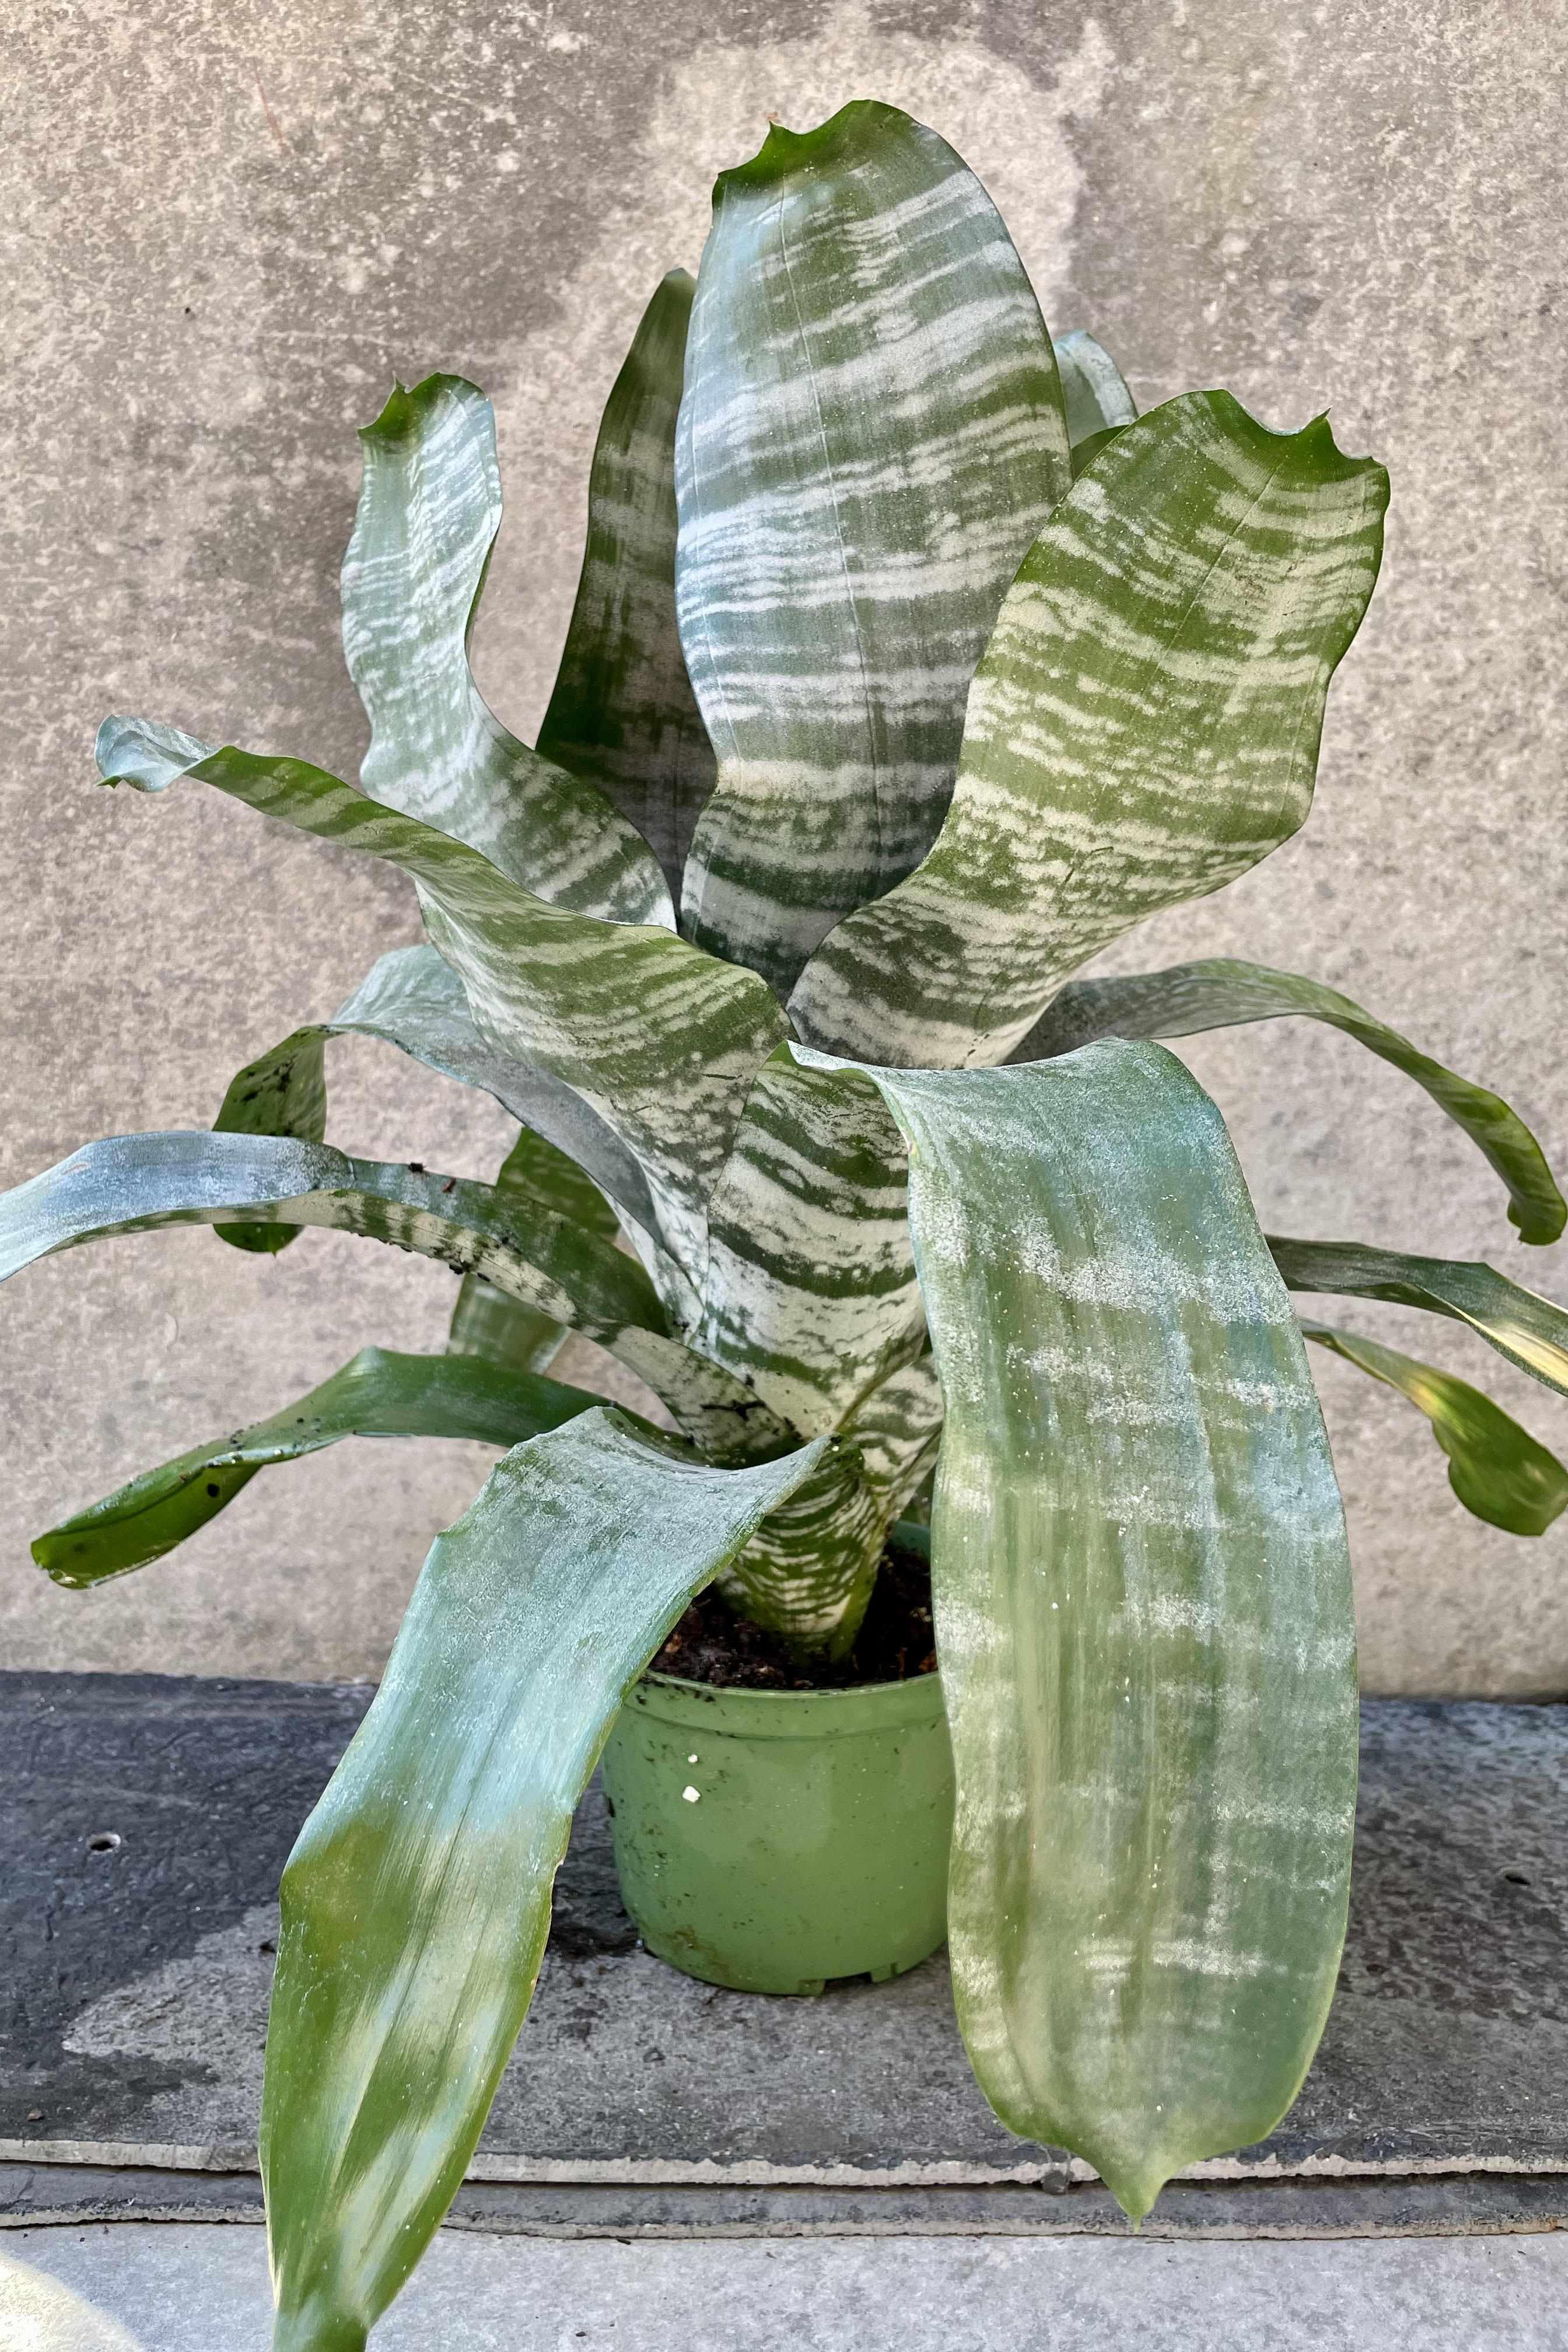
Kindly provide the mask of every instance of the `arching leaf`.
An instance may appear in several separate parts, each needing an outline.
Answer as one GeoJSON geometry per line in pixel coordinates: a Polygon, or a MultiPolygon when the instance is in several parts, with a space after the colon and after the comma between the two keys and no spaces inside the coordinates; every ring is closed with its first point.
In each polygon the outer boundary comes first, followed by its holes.
{"type": "Polygon", "coordinates": [[[909,1141],[910,1223],[945,1405],[931,1539],[933,1609],[958,1787],[948,1916],[958,2015],[977,2080],[1010,2128],[1086,2157],[1134,2219],[1180,2167],[1264,2137],[1296,2097],[1332,1998],[1346,1916],[1358,1759],[1353,1617],[1342,1512],[1299,1328],[1269,1258],[1218,1112],[1171,1055],[1117,1040],[1029,1067],[952,1073],[873,1071],[909,1141]]]}
{"type": "Polygon", "coordinates": [[[191,1450],[141,1475],[38,1537],[31,1546],[34,1559],[61,1586],[85,1588],[166,1555],[217,1516],[261,1468],[321,1450],[348,1437],[423,1436],[472,1440],[509,1447],[602,1404],[601,1397],[463,1356],[411,1356],[368,1347],[318,1387],[263,1421],[191,1450]]]}
{"type": "MultiPolygon", "coordinates": [[[[556,1355],[566,1336],[563,1327],[499,1291],[480,1275],[464,1275],[449,1327],[447,1350],[454,1355],[480,1357],[520,1372],[542,1373],[556,1355]]],[[[494,1181],[497,1196],[515,1195],[521,1202],[535,1202],[611,1240],[618,1228],[616,1213],[580,1169],[543,1138],[524,1127],[494,1181]]]]}
{"type": "Polygon", "coordinates": [[[1568,1505],[1568,1470],[1482,1391],[1436,1368],[1352,1332],[1303,1319],[1304,1335],[1403,1394],[1428,1418],[1436,1442],[1449,1460],[1448,1479],[1458,1500],[1478,1517],[1515,1535],[1540,1537],[1568,1505]]]}
{"type": "Polygon", "coordinates": [[[1450,1318],[1469,1327],[1511,1362],[1548,1386],[1568,1395],[1568,1311],[1506,1277],[1483,1262],[1426,1258],[1352,1243],[1319,1243],[1269,1235],[1268,1245],[1284,1281],[1292,1291],[1359,1297],[1406,1306],[1450,1318]]]}
{"type": "Polygon", "coordinates": [[[1226,958],[1181,964],[1148,973],[1068,983],[1038,1019],[1011,1057],[1016,1063],[1061,1055],[1098,1037],[1152,1038],[1186,1035],[1235,1024],[1299,1014],[1331,1024],[1409,1076],[1471,1138],[1500,1175],[1510,1192],[1510,1218],[1526,1242],[1543,1244],[1560,1238],[1568,1211],[1538,1142],[1502,1098],[1447,1069],[1345,996],[1310,979],[1226,958]]]}
{"type": "Polygon", "coordinates": [[[623,922],[674,925],[671,901],[658,864],[636,829],[591,782],[527,749],[489,711],[468,665],[468,640],[501,514],[492,410],[478,388],[455,376],[432,375],[410,391],[397,385],[376,422],[362,430],[363,478],[356,520],[342,569],[343,643],[349,667],[372,725],[372,740],[360,772],[365,793],[467,844],[537,897],[584,914],[623,922]]]}
{"type": "Polygon", "coordinates": [[[943,140],[889,106],[858,101],[805,135],[775,127],[754,160],[720,176],[692,316],[676,460],[680,512],[677,594],[686,661],[719,762],[717,785],[698,824],[686,872],[682,925],[699,943],[754,968],[786,993],[805,958],[837,920],[908,874],[935,839],[954,780],[964,690],[1016,566],[1070,476],[1056,362],[1026,273],[983,186],[943,140]]]}
{"type": "Polygon", "coordinates": [[[607,1412],[591,1412],[508,1454],[468,1513],[434,1544],[372,1707],[297,1843],[282,1878],[282,1920],[267,2054],[260,2143],[277,2305],[276,2352],[362,2352],[368,2330],[413,2270],[460,2181],[531,1999],[548,1933],[552,1884],[567,1843],[571,1817],[625,1694],[693,1596],[818,1465],[820,1443],[769,1466],[729,1473],[678,1459],[607,1412]]]}
{"type": "Polygon", "coordinates": [[[788,1001],[798,1034],[813,1045],[889,1064],[950,1067],[1005,1061],[1069,971],[1149,914],[1215,889],[1247,869],[1297,829],[1310,808],[1327,687],[1365,610],[1378,568],[1388,481],[1380,465],[1342,456],[1321,418],[1294,436],[1267,433],[1226,393],[1190,393],[1122,430],[1050,515],[1010,588],[970,692],[957,787],[935,847],[904,883],[842,922],[818,948],[788,1001]]]}
{"type": "Polygon", "coordinates": [[[679,906],[684,864],[698,814],[712,789],[716,765],[681,654],[675,604],[676,511],[674,442],[694,280],[679,268],[667,275],[646,310],[604,413],[589,478],[588,544],[559,673],[537,741],[542,755],[596,782],[651,845],[679,906]]]}
{"type": "MultiPolygon", "coordinates": [[[[465,987],[474,1024],[495,1050],[571,1089],[643,1168],[654,1242],[692,1277],[704,1261],[706,1199],[726,1160],[755,1073],[784,1033],[784,1017],[763,982],[656,928],[597,921],[525,892],[468,845],[377,803],[307,762],[194,746],[192,739],[142,722],[110,719],[100,732],[98,759],[106,780],[156,791],[186,773],[306,832],[389,862],[416,877],[432,940],[465,987]]],[[[527,1120],[570,1150],[568,1139],[536,1117],[527,1120]]],[[[587,1171],[616,1197],[607,1174],[590,1160],[587,1171]]]]}

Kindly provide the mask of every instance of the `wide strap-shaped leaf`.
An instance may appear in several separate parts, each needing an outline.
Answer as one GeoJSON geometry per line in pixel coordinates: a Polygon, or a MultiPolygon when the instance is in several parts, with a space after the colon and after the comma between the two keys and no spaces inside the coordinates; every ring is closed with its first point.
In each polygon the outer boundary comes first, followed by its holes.
{"type": "Polygon", "coordinates": [[[414,1436],[465,1439],[509,1447],[602,1404],[602,1397],[472,1358],[401,1354],[368,1347],[319,1386],[265,1420],[195,1448],[141,1475],[37,1538],[30,1548],[35,1560],[60,1585],[80,1589],[164,1556],[214,1518],[264,1466],[301,1457],[347,1438],[414,1436]]]}
{"type": "Polygon", "coordinates": [[[1084,330],[1075,330],[1052,341],[1061,383],[1074,480],[1114,434],[1136,420],[1138,412],[1130,391],[1110,353],[1084,330]]]}
{"type": "Polygon", "coordinates": [[[694,280],[679,268],[668,274],[646,310],[603,415],[590,477],[587,544],[559,674],[538,740],[539,751],[560,766],[595,781],[653,847],[677,906],[693,825],[714,784],[715,761],[688,677],[676,619],[674,442],[694,280]]]}
{"type": "MultiPolygon", "coordinates": [[[[481,1357],[521,1372],[542,1372],[566,1338],[563,1327],[495,1289],[481,1275],[468,1274],[463,1277],[450,1323],[447,1348],[451,1354],[481,1357]]],[[[607,1239],[613,1239],[619,1223],[615,1211],[577,1165],[540,1135],[524,1127],[494,1181],[497,1195],[543,1205],[607,1239]]]]}
{"type": "Polygon", "coordinates": [[[1378,567],[1388,480],[1377,463],[1342,457],[1322,418],[1295,435],[1271,435],[1217,391],[1180,396],[1121,431],[1049,517],[1011,586],[970,692],[957,787],[935,847],[900,887],[843,921],[816,951],[789,1001],[798,1034],[823,1048],[918,1067],[1003,1062],[1072,969],[1148,914],[1221,887],[1296,831],[1310,808],[1327,687],[1366,608],[1378,567]]]}
{"type": "MultiPolygon", "coordinates": [[[[706,1255],[706,1200],[727,1158],[754,1075],[785,1032],[783,1013],[763,982],[654,927],[595,921],[524,891],[468,845],[385,807],[305,761],[193,747],[193,739],[140,722],[109,719],[100,733],[98,759],[105,779],[155,791],[186,773],[301,830],[387,861],[415,877],[432,940],[465,986],[474,1024],[495,1049],[571,1088],[644,1169],[653,1240],[695,1279],[706,1255]]],[[[522,1111],[520,1115],[570,1151],[566,1138],[522,1111]]],[[[587,1171],[616,1197],[606,1173],[590,1160],[587,1171]]]]}
{"type": "Polygon", "coordinates": [[[1015,570],[1070,476],[1057,364],[1026,273],[983,186],[944,141],[889,106],[858,101],[805,135],[774,127],[753,161],[720,176],[692,316],[676,457],[680,515],[677,597],[686,660],[720,766],[688,860],[681,922],[691,937],[788,991],[807,954],[839,919],[908,875],[934,840],[954,782],[963,694],[1015,570]]]}
{"type": "Polygon", "coordinates": [[[1163,1048],[1116,1041],[1027,1069],[875,1074],[909,1140],[910,1223],[946,1407],[932,1524],[933,1609],[958,1786],[948,1915],[958,2014],[977,2080],[1012,2129],[1085,2156],[1135,2219],[1180,2166],[1264,2137],[1295,2098],[1331,2000],[1346,1916],[1357,1762],[1353,1617],[1342,1512],[1300,1331],[1263,1243],[1219,1113],[1163,1048]]]}
{"type": "Polygon", "coordinates": [[[1231,959],[1214,959],[1165,968],[1152,972],[1068,983],[1045,1011],[1011,1057],[1016,1063],[1065,1054],[1098,1037],[1165,1038],[1279,1017],[1304,1016],[1331,1024],[1415,1080],[1476,1143],[1510,1192],[1509,1216],[1527,1243],[1545,1244],[1560,1238],[1568,1210],[1537,1140],[1509,1105],[1489,1090],[1457,1076],[1418,1050],[1406,1038],[1334,990],[1310,979],[1231,959]]]}
{"type": "Polygon", "coordinates": [[[546,1940],[552,1882],[566,1845],[572,1813],[624,1696],[689,1600],[817,1465],[820,1442],[769,1466],[728,1473],[675,1458],[606,1412],[593,1412],[506,1455],[468,1513],[434,1544],[374,1703],[294,1849],[282,1880],[282,1922],[267,2057],[260,2142],[277,2305],[276,2352],[354,2352],[416,2263],[460,2180],[531,1998],[546,1940]]]}
{"type": "Polygon", "coordinates": [[[1568,1309],[1510,1280],[1483,1262],[1425,1258],[1352,1242],[1309,1242],[1270,1235],[1268,1243],[1285,1284],[1293,1291],[1378,1299],[1445,1316],[1468,1326],[1515,1365],[1550,1387],[1568,1395],[1568,1309]]]}
{"type": "Polygon", "coordinates": [[[1520,1536],[1540,1537],[1568,1505],[1568,1469],[1487,1395],[1448,1373],[1354,1333],[1303,1319],[1304,1335],[1403,1394],[1428,1418],[1437,1443],[1448,1459],[1448,1478],[1458,1498],[1475,1517],[1520,1536]]]}
{"type": "Polygon", "coordinates": [[[468,638],[502,512],[491,407],[478,388],[458,377],[434,374],[410,391],[397,385],[376,422],[362,430],[363,484],[342,576],[344,655],[373,728],[361,781],[374,798],[467,843],[535,896],[583,913],[630,923],[674,924],[670,895],[647,843],[592,782],[527,749],[489,711],[468,665],[468,638]]]}
{"type": "Polygon", "coordinates": [[[694,1343],[754,1385],[757,1392],[804,1433],[816,1435],[837,1428],[848,1408],[921,1342],[924,1323],[906,1214],[906,1156],[901,1138],[873,1085],[856,1072],[801,1067],[783,1046],[758,1075],[727,1166],[712,1193],[703,1316],[694,1343]]]}

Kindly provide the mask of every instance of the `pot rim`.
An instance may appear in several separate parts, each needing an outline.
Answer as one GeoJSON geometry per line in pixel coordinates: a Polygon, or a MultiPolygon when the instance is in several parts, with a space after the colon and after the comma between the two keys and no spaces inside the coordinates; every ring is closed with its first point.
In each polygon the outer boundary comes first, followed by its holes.
{"type": "Polygon", "coordinates": [[[929,1722],[945,1711],[939,1669],[895,1681],[802,1690],[779,1690],[724,1686],[647,1670],[627,1691],[625,1704],[659,1718],[758,1738],[816,1738],[835,1734],[871,1733],[929,1722]]]}

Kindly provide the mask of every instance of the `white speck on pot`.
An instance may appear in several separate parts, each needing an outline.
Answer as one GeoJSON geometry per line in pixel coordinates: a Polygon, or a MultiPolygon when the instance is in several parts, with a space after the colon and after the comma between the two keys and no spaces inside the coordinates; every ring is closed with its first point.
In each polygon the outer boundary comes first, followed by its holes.
{"type": "Polygon", "coordinates": [[[699,1757],[695,1752],[688,1756],[688,1760],[689,1764],[696,1764],[699,1760],[699,1757]]]}
{"type": "Polygon", "coordinates": [[[693,1786],[688,1785],[682,1791],[684,1801],[690,1803],[694,1803],[700,1801],[700,1790],[693,1786]]]}

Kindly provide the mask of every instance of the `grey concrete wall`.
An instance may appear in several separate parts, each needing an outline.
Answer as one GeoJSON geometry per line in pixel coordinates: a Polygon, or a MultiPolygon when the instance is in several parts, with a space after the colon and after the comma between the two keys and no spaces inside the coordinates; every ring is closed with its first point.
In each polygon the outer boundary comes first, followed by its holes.
{"type": "MultiPolygon", "coordinates": [[[[355,495],[354,425],[375,413],[392,375],[457,367],[496,397],[510,514],[479,637],[486,690],[521,732],[541,714],[574,587],[595,416],[644,299],[665,268],[698,259],[712,172],[755,150],[770,112],[804,127],[855,95],[883,95],[938,126],[981,171],[1005,212],[1057,330],[1087,323],[1120,355],[1142,402],[1217,382],[1279,428],[1328,405],[1342,446],[1384,456],[1395,485],[1384,583],[1331,700],[1317,808],[1306,834],[1224,897],[1161,922],[1116,960],[1125,968],[1222,949],[1321,975],[1509,1095],[1568,1163],[1562,771],[1565,484],[1561,226],[1567,201],[1553,68],[1568,34],[1563,0],[1456,10],[1431,0],[1138,0],[736,5],[487,0],[15,0],[3,34],[6,562],[2,574],[7,943],[0,1180],[15,1182],[99,1132],[207,1123],[233,1069],[300,1021],[329,1011],[379,950],[418,935],[406,886],[193,789],[158,803],[94,791],[89,749],[100,714],[125,709],[353,770],[362,728],[336,646],[335,574],[355,495]]],[[[363,1344],[438,1345],[451,1277],[344,1238],[314,1234],[269,1264],[187,1231],[64,1255],[21,1276],[3,1297],[0,1648],[5,1663],[338,1676],[376,1670],[431,1534],[465,1504],[484,1467],[478,1449],[355,1444],[260,1481],[189,1551],[90,1596],[58,1592],[29,1564],[26,1537],[150,1461],[280,1403],[363,1344]]],[[[1521,1544],[1463,1515],[1423,1423],[1390,1395],[1331,1362],[1318,1366],[1352,1524],[1366,1684],[1375,1691],[1529,1694],[1568,1690],[1568,1528],[1521,1544]]],[[[1290,1024],[1206,1041],[1189,1056],[1229,1115],[1267,1223],[1470,1255],[1568,1297],[1565,1254],[1519,1248],[1488,1171],[1421,1096],[1344,1040],[1290,1024]]],[[[374,1047],[336,1048],[334,1137],[351,1148],[488,1175],[505,1142],[500,1116],[374,1047]]],[[[1515,1405],[1546,1441],[1568,1444],[1568,1411],[1452,1328],[1371,1308],[1341,1318],[1416,1344],[1515,1405]]]]}

